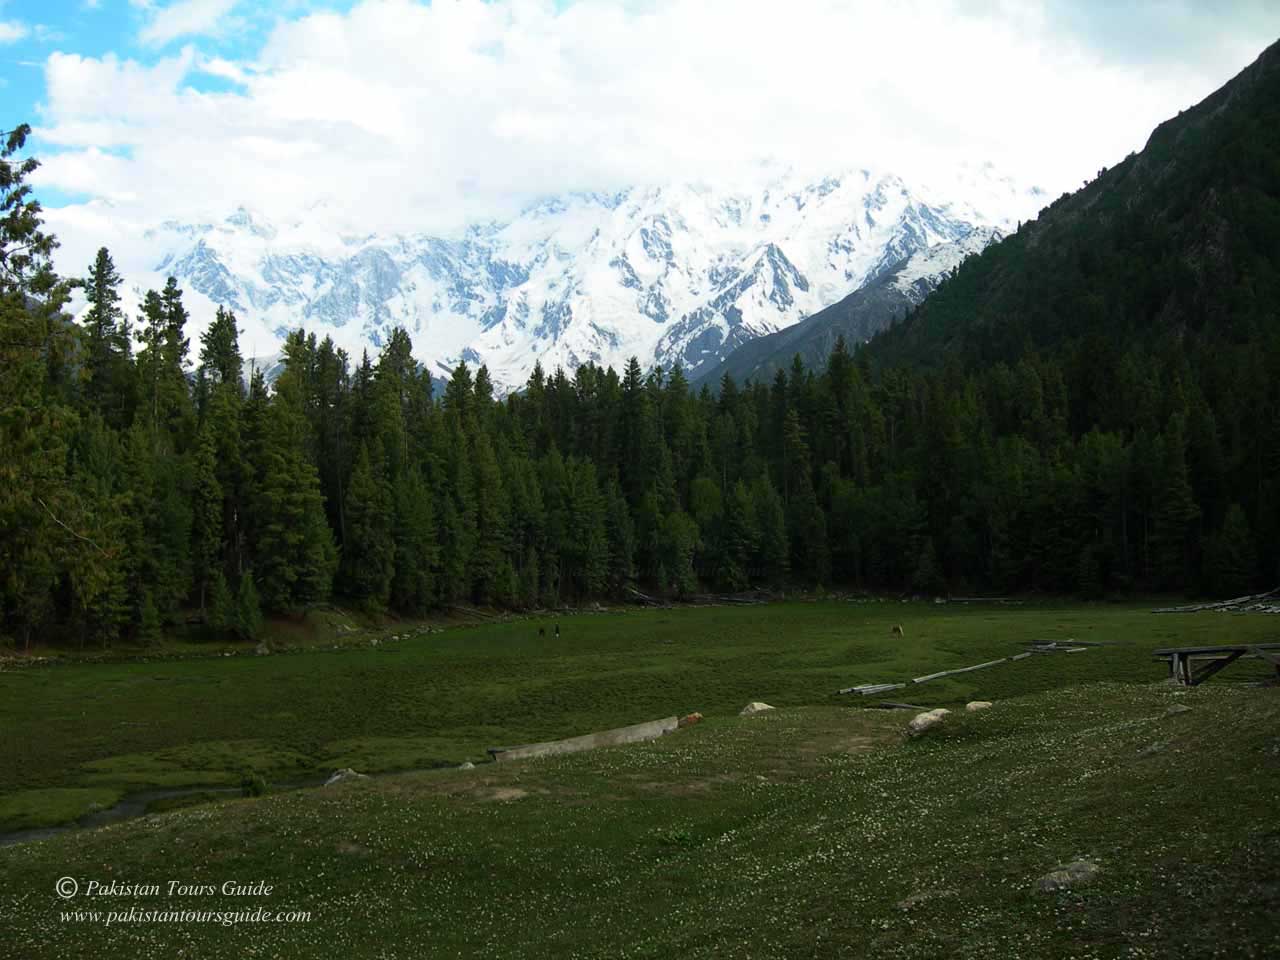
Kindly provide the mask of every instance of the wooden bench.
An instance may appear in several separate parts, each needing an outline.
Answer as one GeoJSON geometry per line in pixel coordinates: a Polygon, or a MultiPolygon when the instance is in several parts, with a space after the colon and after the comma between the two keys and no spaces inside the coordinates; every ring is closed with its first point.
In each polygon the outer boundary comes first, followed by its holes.
{"type": "Polygon", "coordinates": [[[1198,685],[1242,657],[1260,658],[1272,663],[1280,676],[1280,643],[1267,643],[1174,648],[1155,650],[1152,657],[1167,661],[1171,678],[1186,686],[1198,685]]]}

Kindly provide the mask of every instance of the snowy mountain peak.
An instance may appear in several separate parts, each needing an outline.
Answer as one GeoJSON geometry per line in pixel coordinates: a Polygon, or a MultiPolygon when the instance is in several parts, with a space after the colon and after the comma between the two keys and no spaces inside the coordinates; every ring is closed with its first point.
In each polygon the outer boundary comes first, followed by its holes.
{"type": "Polygon", "coordinates": [[[681,363],[691,375],[748,340],[786,328],[908,261],[896,284],[936,276],[1036,211],[1044,199],[1037,190],[1021,190],[988,167],[964,167],[938,184],[909,184],[896,174],[861,167],[808,179],[772,168],[758,186],[729,189],[678,183],[543,198],[509,221],[472,224],[452,235],[389,235],[331,229],[322,204],[291,223],[278,224],[241,207],[221,221],[199,224],[163,223],[146,233],[157,253],[152,275],[128,277],[138,290],[161,285],[170,273],[185,287],[198,326],[221,304],[235,310],[252,352],[268,354],[298,325],[333,340],[353,356],[383,341],[396,324],[409,330],[417,355],[436,373],[446,372],[461,359],[488,365],[496,385],[510,390],[524,383],[535,362],[572,369],[587,361],[619,367],[633,354],[645,365],[681,363]]]}

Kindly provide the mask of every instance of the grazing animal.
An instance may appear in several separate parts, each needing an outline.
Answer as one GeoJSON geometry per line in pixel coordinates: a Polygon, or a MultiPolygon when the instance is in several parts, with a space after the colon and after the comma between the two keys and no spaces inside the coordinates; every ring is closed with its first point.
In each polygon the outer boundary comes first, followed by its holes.
{"type": "Polygon", "coordinates": [[[901,625],[894,625],[891,630],[891,635],[894,636],[903,637],[904,633],[903,629],[901,625]]]}

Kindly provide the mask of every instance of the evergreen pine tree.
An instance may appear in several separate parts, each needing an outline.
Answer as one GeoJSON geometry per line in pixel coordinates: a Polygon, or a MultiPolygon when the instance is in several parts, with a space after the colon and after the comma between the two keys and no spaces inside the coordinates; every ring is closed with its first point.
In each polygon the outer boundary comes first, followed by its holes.
{"type": "Polygon", "coordinates": [[[1254,579],[1257,563],[1256,551],[1246,515],[1240,504],[1232,504],[1227,511],[1222,529],[1207,543],[1204,561],[1204,577],[1206,586],[1211,595],[1222,598],[1231,598],[1243,595],[1249,592],[1254,579]]]}
{"type": "Polygon", "coordinates": [[[84,282],[84,293],[88,306],[85,312],[86,348],[85,366],[87,374],[85,389],[90,402],[110,425],[120,429],[128,424],[132,415],[132,382],[130,329],[120,305],[119,289],[122,280],[106,247],[99,250],[84,282]]]}
{"type": "Polygon", "coordinates": [[[234,631],[236,621],[236,610],[223,572],[219,569],[213,573],[209,583],[206,605],[205,622],[207,627],[218,633],[234,631]]]}
{"type": "Polygon", "coordinates": [[[394,510],[393,538],[394,542],[394,567],[391,588],[391,603],[398,611],[408,614],[420,614],[427,611],[436,601],[436,579],[439,562],[434,513],[430,489],[415,469],[397,477],[393,490],[394,510]]]}
{"type": "Polygon", "coordinates": [[[783,584],[788,575],[790,550],[786,526],[786,514],[781,498],[766,476],[761,476],[754,481],[751,487],[752,504],[758,527],[759,536],[753,566],[760,571],[763,582],[776,586],[783,584]]]}
{"type": "Polygon", "coordinates": [[[234,629],[240,639],[251,642],[257,640],[262,631],[263,619],[259,597],[250,572],[246,571],[240,578],[234,613],[234,629]]]}
{"type": "Polygon", "coordinates": [[[160,617],[152,598],[150,591],[146,591],[143,595],[137,639],[143,646],[154,647],[159,645],[162,637],[160,617]]]}
{"type": "Polygon", "coordinates": [[[346,593],[359,602],[373,609],[384,609],[390,598],[392,581],[395,571],[395,544],[391,530],[392,512],[389,492],[385,483],[372,466],[366,444],[361,443],[353,471],[348,483],[345,510],[348,534],[342,555],[343,577],[346,593]]]}
{"type": "Polygon", "coordinates": [[[1160,588],[1179,590],[1186,586],[1192,522],[1200,515],[1189,481],[1185,452],[1184,434],[1181,419],[1173,417],[1159,441],[1160,467],[1153,496],[1151,548],[1154,571],[1160,588]]]}
{"type": "Polygon", "coordinates": [[[634,579],[634,559],[636,547],[635,527],[621,487],[616,478],[610,478],[605,490],[605,526],[608,554],[605,582],[607,593],[617,597],[634,579]]]}
{"type": "Polygon", "coordinates": [[[193,500],[191,538],[191,563],[195,594],[203,612],[206,604],[210,586],[216,576],[220,576],[222,570],[223,492],[217,478],[214,441],[211,429],[206,427],[199,432],[193,467],[193,500]]]}
{"type": "Polygon", "coordinates": [[[69,298],[69,285],[55,275],[50,258],[57,241],[42,230],[41,209],[26,181],[39,165],[35,159],[17,160],[31,129],[25,123],[10,133],[0,149],[0,292],[0,604],[0,634],[13,637],[21,650],[28,651],[32,639],[58,612],[54,592],[74,554],[99,547],[68,537],[58,522],[70,523],[83,513],[78,494],[68,475],[68,438],[76,432],[78,419],[68,397],[59,395],[53,371],[58,358],[72,354],[73,326],[60,315],[69,298]]]}
{"type": "Polygon", "coordinates": [[[244,395],[243,362],[238,343],[238,332],[235,314],[218,306],[214,321],[201,336],[200,371],[210,391],[219,384],[225,385],[239,397],[244,395]]]}
{"type": "Polygon", "coordinates": [[[265,607],[272,610],[294,609],[328,598],[337,562],[337,554],[321,500],[317,471],[305,454],[308,427],[302,405],[301,389],[296,379],[285,372],[279,378],[268,410],[260,484],[253,494],[255,523],[254,567],[265,607]]]}
{"type": "Polygon", "coordinates": [[[917,563],[912,578],[912,586],[914,590],[927,596],[941,596],[946,594],[946,582],[939,562],[933,538],[926,538],[921,547],[917,563]]]}

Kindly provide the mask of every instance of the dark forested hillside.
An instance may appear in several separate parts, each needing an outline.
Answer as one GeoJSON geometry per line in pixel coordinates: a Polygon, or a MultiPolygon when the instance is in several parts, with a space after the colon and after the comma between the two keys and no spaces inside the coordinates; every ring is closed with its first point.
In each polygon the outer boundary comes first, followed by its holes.
{"type": "MultiPolygon", "coordinates": [[[[1168,340],[1187,352],[1212,344],[1244,342],[1273,329],[1280,291],[1280,44],[1275,44],[1232,81],[1198,105],[1157,127],[1143,151],[1100,173],[1078,193],[1063,196],[1015,234],[974,259],[903,324],[883,335],[874,352],[884,362],[937,363],[957,354],[972,368],[1019,358],[1030,348],[1066,348],[1089,354],[1098,384],[1116,382],[1114,362],[1129,346],[1168,340]]],[[[1106,406],[1110,398],[1095,396],[1080,398],[1095,408],[1106,406]]]]}
{"type": "Polygon", "coordinates": [[[742,344],[720,363],[697,377],[696,382],[717,385],[726,374],[742,384],[749,380],[768,383],[781,371],[785,372],[797,355],[807,367],[824,367],[837,341],[843,338],[846,344],[860,344],[901,318],[915,304],[909,295],[895,284],[896,273],[888,272],[835,303],[792,326],[742,344]]]}
{"type": "Polygon", "coordinates": [[[355,359],[299,330],[289,337],[275,384],[245,373],[234,315],[222,310],[196,346],[188,343],[182,293],[175,282],[146,296],[140,317],[124,316],[109,251],[87,266],[81,324],[64,315],[71,284],[53,274],[38,207],[24,182],[35,162],[21,159],[25,129],[10,136],[0,171],[0,633],[23,647],[34,637],[76,644],[157,638],[167,624],[192,619],[252,638],[265,611],[287,612],[336,596],[371,609],[414,614],[463,602],[522,608],[624,594],[629,586],[674,597],[709,588],[849,586],[925,593],[1040,590],[1097,596],[1145,589],[1228,595],[1275,583],[1280,560],[1280,61],[1275,47],[1223,91],[1157,130],[1147,148],[962,267],[902,325],[853,355],[840,340],[822,372],[797,362],[765,383],[693,391],[681,371],[537,370],[520,393],[498,400],[486,370],[459,366],[441,392],[413,360],[408,334],[397,330],[378,356],[355,359]]]}

